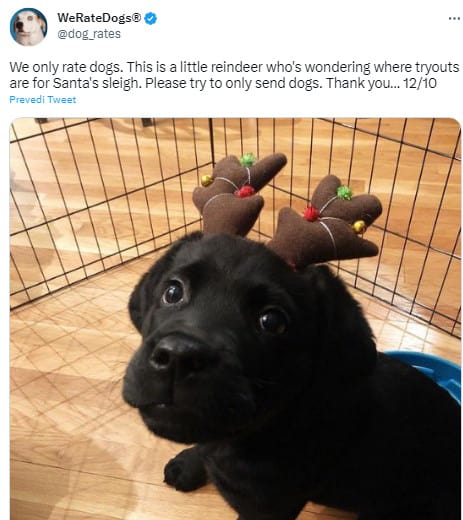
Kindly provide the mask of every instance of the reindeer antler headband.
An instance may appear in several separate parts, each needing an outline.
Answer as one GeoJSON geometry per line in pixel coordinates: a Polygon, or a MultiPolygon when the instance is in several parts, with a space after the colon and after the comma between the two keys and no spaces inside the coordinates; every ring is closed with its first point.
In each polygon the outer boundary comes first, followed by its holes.
{"type": "MultiPolygon", "coordinates": [[[[311,204],[300,217],[292,208],[284,208],[280,211],[275,236],[266,245],[298,270],[310,264],[328,261],[375,256],[379,251],[375,244],[363,238],[363,233],[382,212],[382,207],[378,198],[368,194],[353,196],[351,190],[334,175],[328,175],[322,180],[313,193],[311,204]]],[[[215,233],[222,232],[244,236],[248,233],[256,221],[264,203],[263,198],[256,193],[274,177],[286,163],[286,157],[282,154],[273,154],[254,164],[249,155],[242,157],[241,163],[235,155],[224,158],[215,166],[212,176],[203,176],[202,181],[203,187],[197,188],[193,194],[193,201],[203,217],[203,228],[205,233],[215,233]]]]}

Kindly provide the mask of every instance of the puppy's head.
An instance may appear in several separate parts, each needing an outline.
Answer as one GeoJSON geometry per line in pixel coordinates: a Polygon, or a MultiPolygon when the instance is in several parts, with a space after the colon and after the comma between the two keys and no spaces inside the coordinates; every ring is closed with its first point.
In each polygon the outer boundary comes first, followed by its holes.
{"type": "Polygon", "coordinates": [[[142,278],[131,295],[129,309],[132,321],[141,334],[142,342],[128,366],[124,380],[123,399],[139,410],[148,428],[157,434],[175,441],[189,443],[223,439],[252,427],[291,405],[304,393],[315,394],[330,386],[326,378],[332,379],[338,384],[350,384],[369,373],[375,364],[376,353],[370,330],[358,306],[338,279],[326,268],[312,267],[302,274],[292,271],[284,261],[261,244],[233,236],[193,234],[176,243],[142,278]]]}
{"type": "Polygon", "coordinates": [[[14,30],[18,37],[24,38],[33,36],[36,40],[39,38],[43,38],[43,34],[46,30],[45,21],[36,13],[32,11],[26,10],[18,13],[14,22],[14,30]]]}

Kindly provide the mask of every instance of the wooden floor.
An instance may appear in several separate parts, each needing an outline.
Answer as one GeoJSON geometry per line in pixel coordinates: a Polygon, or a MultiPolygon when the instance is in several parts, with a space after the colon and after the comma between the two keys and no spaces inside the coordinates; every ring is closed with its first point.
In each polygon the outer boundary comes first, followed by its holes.
{"type": "MultiPolygon", "coordinates": [[[[107,520],[111,519],[140,520],[228,520],[236,517],[211,485],[191,494],[178,493],[163,484],[163,465],[180,450],[180,446],[156,438],[147,432],[135,412],[121,401],[121,378],[128,359],[138,344],[139,337],[130,324],[126,310],[128,295],[138,278],[151,264],[152,258],[142,258],[14,311],[11,316],[11,519],[16,520],[107,520]]],[[[380,349],[409,349],[432,353],[460,362],[460,342],[455,338],[427,327],[373,299],[357,293],[376,335],[380,349]]],[[[351,515],[309,503],[298,518],[304,520],[350,519],[351,515]]]]}

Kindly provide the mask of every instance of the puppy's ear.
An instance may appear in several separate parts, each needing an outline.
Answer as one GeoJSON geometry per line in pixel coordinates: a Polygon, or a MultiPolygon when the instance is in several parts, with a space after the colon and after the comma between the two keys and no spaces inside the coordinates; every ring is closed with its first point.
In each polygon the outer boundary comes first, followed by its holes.
{"type": "Polygon", "coordinates": [[[43,33],[45,33],[46,29],[46,23],[44,19],[43,19],[38,15],[37,14],[38,22],[41,28],[43,33]]]}
{"type": "Polygon", "coordinates": [[[351,295],[342,281],[332,273],[328,266],[317,266],[311,270],[310,283],[315,285],[314,295],[316,299],[314,303],[317,320],[317,343],[316,348],[322,368],[322,372],[332,378],[346,382],[361,378],[369,374],[375,367],[377,355],[376,347],[372,331],[359,304],[351,295]]]}
{"type": "Polygon", "coordinates": [[[154,264],[149,271],[145,273],[135,287],[131,294],[129,302],[129,312],[131,320],[137,330],[141,333],[142,329],[143,321],[151,305],[152,298],[156,285],[158,284],[164,273],[171,265],[178,251],[185,243],[202,239],[202,232],[195,232],[175,242],[165,254],[158,260],[154,264]]]}

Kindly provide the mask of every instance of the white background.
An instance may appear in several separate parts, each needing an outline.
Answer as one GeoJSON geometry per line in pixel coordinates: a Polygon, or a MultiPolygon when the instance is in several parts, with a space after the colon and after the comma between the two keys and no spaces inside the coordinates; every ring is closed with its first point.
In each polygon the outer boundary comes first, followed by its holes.
{"type": "MultiPolygon", "coordinates": [[[[386,60],[393,62],[458,63],[461,71],[463,21],[451,21],[448,17],[463,16],[460,2],[449,0],[430,1],[394,0],[375,2],[361,0],[277,1],[234,0],[230,2],[157,0],[150,2],[124,2],[40,1],[33,3],[2,0],[0,7],[0,90],[1,230],[0,267],[6,287],[9,275],[8,250],[8,212],[9,170],[8,157],[9,125],[16,117],[110,117],[213,116],[376,117],[451,117],[462,121],[462,73],[437,76],[439,88],[419,91],[404,88],[371,92],[348,89],[322,89],[312,92],[271,89],[261,93],[224,90],[203,93],[183,90],[90,91],[10,91],[8,82],[19,75],[11,73],[9,61],[46,62],[105,62],[133,60],[170,63],[181,60],[210,62],[239,61],[262,63],[275,61],[320,62],[380,62],[386,60]],[[86,24],[84,28],[69,24],[66,28],[121,30],[122,39],[91,41],[57,39],[57,31],[61,28],[56,15],[57,11],[124,14],[155,12],[159,20],[152,27],[143,23],[120,25],[86,24]],[[47,38],[36,47],[21,47],[11,37],[9,27],[11,17],[17,10],[30,6],[42,11],[49,21],[47,38]],[[44,94],[78,97],[76,105],[10,105],[10,94],[28,97],[44,94]]],[[[1,352],[1,433],[6,440],[1,445],[2,491],[8,493],[9,480],[8,467],[8,296],[5,288],[1,311],[1,324],[4,340],[1,352]]],[[[8,508],[6,497],[1,506],[8,508]]]]}

